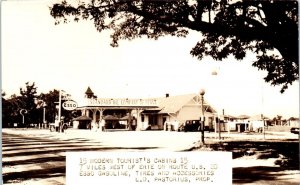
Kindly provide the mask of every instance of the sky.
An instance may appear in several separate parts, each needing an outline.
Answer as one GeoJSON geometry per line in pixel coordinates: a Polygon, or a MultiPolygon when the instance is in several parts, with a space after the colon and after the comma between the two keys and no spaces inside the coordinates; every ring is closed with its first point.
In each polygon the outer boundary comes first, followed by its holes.
{"type": "Polygon", "coordinates": [[[264,82],[262,78],[267,73],[251,66],[251,62],[256,56],[249,52],[244,60],[238,61],[231,57],[221,61],[215,61],[208,57],[200,61],[188,53],[201,37],[201,33],[191,31],[187,38],[181,38],[166,36],[155,41],[144,38],[129,41],[125,40],[119,42],[119,47],[115,48],[111,47],[109,32],[97,32],[91,21],[72,22],[65,24],[54,25],[55,20],[50,16],[49,5],[48,1],[2,1],[1,20],[1,70],[2,90],[9,96],[13,94],[19,94],[20,87],[24,88],[26,82],[35,83],[38,93],[46,93],[54,89],[62,89],[73,96],[75,101],[84,97],[84,93],[89,86],[99,98],[150,98],[161,97],[168,93],[172,96],[184,94],[199,93],[200,89],[205,89],[204,99],[219,111],[224,109],[225,114],[236,116],[243,114],[252,115],[263,114],[271,118],[279,114],[284,118],[299,117],[299,81],[295,82],[281,95],[279,86],[274,87],[264,82]],[[212,71],[216,71],[218,75],[211,75],[212,71]]]}

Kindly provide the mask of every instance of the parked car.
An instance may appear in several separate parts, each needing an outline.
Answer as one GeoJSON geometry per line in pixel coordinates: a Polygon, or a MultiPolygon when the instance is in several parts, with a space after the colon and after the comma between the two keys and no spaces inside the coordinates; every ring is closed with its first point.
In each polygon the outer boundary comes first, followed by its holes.
{"type": "Polygon", "coordinates": [[[299,128],[297,127],[292,127],[290,130],[290,132],[295,134],[299,134],[299,128]]]}
{"type": "MultiPolygon", "coordinates": [[[[50,131],[52,132],[57,131],[55,132],[59,132],[59,125],[56,123],[50,123],[49,126],[50,131]]],[[[68,124],[67,123],[63,123],[62,128],[62,132],[68,128],[68,124]]]]}
{"type": "Polygon", "coordinates": [[[190,132],[197,131],[201,131],[201,124],[200,120],[187,120],[184,125],[184,130],[185,132],[190,131],[190,132]]]}

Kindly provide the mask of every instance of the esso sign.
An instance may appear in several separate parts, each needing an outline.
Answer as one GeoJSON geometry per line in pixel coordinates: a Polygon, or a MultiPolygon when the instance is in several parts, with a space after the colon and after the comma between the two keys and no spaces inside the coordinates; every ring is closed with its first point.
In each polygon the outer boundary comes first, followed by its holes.
{"type": "Polygon", "coordinates": [[[62,107],[66,110],[73,110],[77,108],[77,103],[74,101],[73,101],[69,100],[71,101],[66,101],[62,103],[62,107]]]}

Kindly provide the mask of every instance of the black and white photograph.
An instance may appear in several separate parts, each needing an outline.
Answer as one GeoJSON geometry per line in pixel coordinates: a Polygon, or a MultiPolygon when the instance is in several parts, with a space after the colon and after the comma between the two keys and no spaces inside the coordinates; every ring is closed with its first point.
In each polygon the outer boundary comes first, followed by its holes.
{"type": "Polygon", "coordinates": [[[245,184],[250,185],[298,185],[300,181],[299,150],[299,65],[298,0],[290,0],[120,0],[2,0],[1,5],[1,71],[2,163],[2,184],[11,185],[81,185],[85,184],[186,185],[202,184],[209,185],[245,184]]]}

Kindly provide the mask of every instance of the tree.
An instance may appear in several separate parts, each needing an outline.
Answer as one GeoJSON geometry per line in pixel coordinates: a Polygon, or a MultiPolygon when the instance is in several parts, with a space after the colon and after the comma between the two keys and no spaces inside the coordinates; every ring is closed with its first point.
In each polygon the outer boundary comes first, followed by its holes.
{"type": "Polygon", "coordinates": [[[49,93],[44,93],[46,94],[41,93],[40,98],[45,102],[47,106],[46,107],[46,119],[49,123],[50,122],[54,123],[56,114],[57,112],[56,105],[58,105],[57,103],[59,100],[59,91],[55,89],[52,91],[47,92],[49,93]]]}
{"type": "Polygon", "coordinates": [[[14,94],[12,95],[7,99],[4,98],[5,94],[6,93],[2,93],[2,115],[3,127],[8,127],[13,123],[20,123],[22,122],[22,118],[20,114],[20,110],[24,107],[24,103],[21,98],[21,97],[14,94]]]}
{"type": "Polygon", "coordinates": [[[282,125],[282,116],[281,115],[277,115],[276,118],[276,126],[278,122],[279,125],[282,125]]]}
{"type": "MultiPolygon", "coordinates": [[[[59,90],[54,89],[53,91],[49,91],[48,93],[42,93],[39,95],[39,99],[43,100],[46,104],[46,120],[53,123],[55,120],[56,115],[57,117],[58,111],[58,110],[56,106],[58,106],[59,98],[59,90]]],[[[64,121],[67,122],[71,121],[73,117],[76,117],[76,113],[75,115],[73,111],[66,110],[62,108],[61,110],[61,114],[64,118],[64,121]]],[[[63,95],[62,96],[62,104],[65,100],[67,98],[63,95]]],[[[68,96],[70,96],[69,93],[68,96]]]]}
{"type": "Polygon", "coordinates": [[[159,1],[151,0],[88,0],[75,5],[64,2],[53,4],[50,9],[50,13],[55,19],[57,24],[62,21],[66,23],[71,19],[75,21],[91,19],[94,23],[96,29],[100,32],[107,29],[114,30],[111,36],[112,40],[111,46],[117,47],[119,39],[126,39],[130,40],[146,36],[151,39],[157,39],[162,36],[169,35],[180,37],[185,37],[191,29],[202,33],[203,37],[190,52],[194,56],[200,60],[205,56],[210,56],[216,60],[222,60],[232,54],[238,60],[242,60],[246,55],[247,51],[255,52],[257,59],[251,64],[259,70],[266,70],[268,73],[264,80],[274,85],[281,85],[281,94],[295,81],[298,80],[299,75],[298,68],[298,1],[268,0],[253,1],[245,0],[181,0],[171,1],[163,0],[159,1]]]}
{"type": "MultiPolygon", "coordinates": [[[[27,112],[25,116],[24,125],[20,126],[29,126],[29,124],[33,123],[35,124],[43,122],[43,111],[44,105],[46,105],[45,118],[46,122],[54,122],[57,115],[58,110],[56,106],[58,105],[59,97],[59,91],[54,89],[54,90],[47,93],[42,93],[39,95],[37,95],[37,87],[35,87],[35,83],[30,84],[28,81],[25,85],[25,88],[20,88],[20,97],[14,94],[8,98],[4,98],[6,94],[5,92],[2,92],[2,108],[3,106],[2,115],[4,127],[8,127],[9,125],[8,123],[22,123],[22,118],[20,110],[25,109],[27,112]]],[[[64,120],[68,122],[72,120],[72,118],[77,116],[76,111],[70,111],[62,109],[62,114],[65,118],[64,120]]],[[[64,102],[66,98],[64,95],[62,102],[64,102]]]]}
{"type": "Polygon", "coordinates": [[[2,97],[2,103],[1,101],[2,105],[2,126],[3,128],[8,127],[9,127],[9,123],[11,119],[10,120],[11,112],[9,109],[10,105],[9,101],[5,98],[4,98],[6,95],[6,93],[2,91],[1,95],[2,97]]]}
{"type": "Polygon", "coordinates": [[[3,118],[3,122],[5,127],[9,126],[9,123],[19,123],[19,126],[23,127],[25,126],[29,126],[29,124],[34,123],[38,123],[39,119],[39,116],[36,104],[35,105],[36,91],[37,87],[35,87],[35,83],[29,84],[31,83],[27,82],[25,88],[20,87],[20,95],[18,96],[15,94],[11,95],[10,97],[6,99],[4,97],[6,92],[2,92],[2,103],[3,111],[2,109],[3,118]],[[21,114],[21,110],[24,109],[23,113],[24,117],[24,125],[22,125],[23,121],[23,117],[21,114]]]}
{"type": "Polygon", "coordinates": [[[20,98],[22,102],[23,106],[20,108],[28,110],[27,111],[27,118],[26,122],[27,126],[31,123],[38,123],[39,119],[39,116],[36,103],[35,104],[35,100],[37,97],[37,87],[35,87],[35,83],[29,84],[29,82],[26,82],[25,85],[26,85],[24,89],[22,88],[20,88],[20,94],[21,94],[20,98]]]}
{"type": "Polygon", "coordinates": [[[281,115],[277,115],[277,116],[272,119],[272,120],[275,126],[276,125],[282,125],[282,120],[283,122],[282,117],[281,115]]]}

